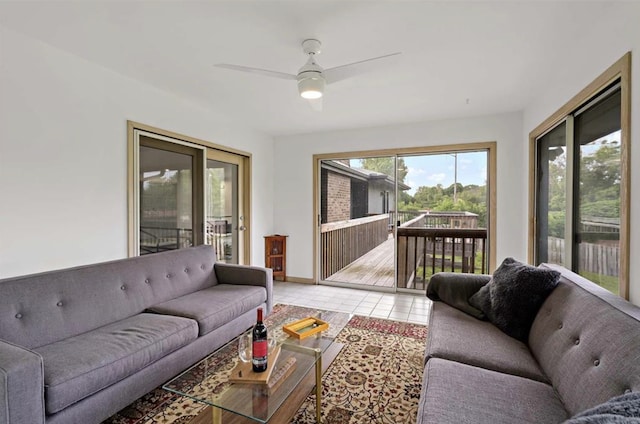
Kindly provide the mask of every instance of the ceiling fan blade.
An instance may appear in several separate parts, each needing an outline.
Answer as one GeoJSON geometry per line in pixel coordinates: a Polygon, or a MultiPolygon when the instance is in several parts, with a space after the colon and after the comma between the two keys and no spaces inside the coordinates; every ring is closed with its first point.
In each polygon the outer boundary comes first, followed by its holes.
{"type": "Polygon", "coordinates": [[[360,66],[370,62],[393,57],[402,54],[400,52],[393,53],[352,63],[327,69],[323,71],[327,83],[331,83],[342,80],[361,73],[367,72],[370,69],[366,66],[360,66]]]}
{"type": "Polygon", "coordinates": [[[292,80],[296,80],[296,75],[275,71],[268,70],[257,68],[243,66],[239,65],[225,64],[217,64],[213,66],[228,69],[257,74],[265,76],[283,79],[292,80]]]}
{"type": "Polygon", "coordinates": [[[308,101],[310,106],[314,111],[321,112],[323,108],[323,97],[319,97],[321,98],[313,99],[308,99],[308,101]]]}

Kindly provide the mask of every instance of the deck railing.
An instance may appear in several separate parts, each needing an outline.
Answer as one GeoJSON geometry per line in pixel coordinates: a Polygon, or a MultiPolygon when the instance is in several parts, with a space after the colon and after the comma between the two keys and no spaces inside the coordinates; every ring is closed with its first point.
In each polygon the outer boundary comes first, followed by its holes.
{"type": "Polygon", "coordinates": [[[192,229],[184,228],[162,227],[150,226],[140,226],[140,255],[160,252],[170,250],[175,250],[193,245],[193,233],[192,229]]]}
{"type": "Polygon", "coordinates": [[[323,280],[340,270],[388,239],[388,229],[389,213],[333,223],[322,224],[321,229],[321,276],[323,280]]]}
{"type": "Polygon", "coordinates": [[[425,289],[430,276],[437,272],[442,271],[469,273],[487,273],[487,267],[487,229],[479,229],[425,228],[421,226],[421,217],[418,217],[397,229],[397,257],[398,279],[397,283],[399,288],[425,289]]]}
{"type": "Polygon", "coordinates": [[[232,255],[231,248],[232,239],[231,226],[225,218],[226,217],[209,217],[206,222],[206,243],[213,246],[216,253],[216,260],[225,263],[230,260],[232,255]]]}

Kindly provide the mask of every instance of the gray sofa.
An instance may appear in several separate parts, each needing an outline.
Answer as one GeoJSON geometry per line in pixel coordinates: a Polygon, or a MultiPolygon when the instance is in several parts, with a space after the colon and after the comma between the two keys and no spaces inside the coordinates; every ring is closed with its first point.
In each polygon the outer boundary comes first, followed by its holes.
{"type": "Polygon", "coordinates": [[[216,263],[214,250],[208,245],[191,248],[57,271],[0,280],[0,424],[87,424],[100,422],[234,338],[255,323],[256,309],[262,306],[268,315],[273,306],[271,269],[216,263]]]}
{"type": "MultiPolygon", "coordinates": [[[[526,344],[508,336],[488,321],[482,321],[442,301],[434,301],[430,317],[423,382],[417,423],[465,424],[561,423],[576,414],[603,403],[615,396],[640,391],[640,309],[583,278],[559,266],[542,264],[542,268],[553,269],[561,273],[559,284],[545,300],[535,317],[526,344]]],[[[489,281],[491,276],[443,273],[432,276],[434,284],[450,286],[447,296],[459,289],[469,295],[489,281]]],[[[583,421],[588,422],[619,422],[615,421],[583,421]]]]}

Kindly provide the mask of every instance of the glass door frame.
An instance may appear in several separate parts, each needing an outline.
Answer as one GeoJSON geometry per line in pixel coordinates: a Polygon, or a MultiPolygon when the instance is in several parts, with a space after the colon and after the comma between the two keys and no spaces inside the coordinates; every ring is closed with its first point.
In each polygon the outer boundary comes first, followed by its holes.
{"type": "MultiPolygon", "coordinates": [[[[567,117],[587,104],[601,92],[619,79],[621,87],[621,171],[620,194],[620,242],[619,295],[628,300],[629,296],[630,215],[630,155],[631,105],[631,52],[628,52],[617,61],[554,113],[529,133],[529,225],[528,262],[534,264],[536,259],[537,221],[536,217],[537,199],[536,194],[537,186],[536,182],[537,176],[537,140],[563,122],[567,117]]],[[[572,258],[566,251],[566,258],[572,258]]]]}
{"type": "Polygon", "coordinates": [[[318,284],[323,284],[341,287],[365,289],[383,292],[390,292],[392,293],[397,291],[397,269],[396,265],[397,255],[395,242],[396,238],[397,201],[398,188],[397,179],[397,154],[362,155],[348,156],[339,153],[339,158],[334,155],[316,155],[323,157],[318,160],[314,160],[314,166],[317,170],[314,174],[314,210],[317,206],[317,228],[314,228],[314,258],[314,282],[318,284]],[[393,287],[375,285],[359,284],[346,281],[323,280],[321,275],[322,257],[321,235],[322,219],[321,204],[323,199],[315,196],[321,196],[322,166],[322,161],[327,161],[345,159],[367,159],[369,158],[392,158],[394,161],[394,175],[389,178],[393,178],[394,184],[393,192],[396,202],[393,206],[393,214],[390,214],[389,220],[392,224],[392,232],[394,241],[393,256],[393,287]]]}
{"type": "MultiPolygon", "coordinates": [[[[320,230],[321,226],[321,194],[320,183],[321,161],[326,160],[334,160],[358,158],[383,157],[399,157],[412,155],[478,151],[483,150],[487,151],[487,195],[489,272],[493,272],[496,267],[497,190],[497,141],[485,142],[404,148],[386,149],[359,151],[354,151],[313,155],[313,216],[312,220],[313,226],[313,284],[329,284],[320,278],[321,262],[322,258],[320,230]]],[[[372,289],[384,291],[416,293],[414,289],[397,289],[397,256],[396,247],[394,247],[394,270],[395,278],[393,290],[382,290],[368,286],[349,284],[333,284],[347,287],[372,289]]],[[[396,228],[396,219],[394,219],[393,231],[394,239],[397,239],[396,228]]],[[[397,181],[397,170],[393,180],[397,181]]],[[[396,202],[398,201],[396,183],[396,202]]],[[[393,207],[397,210],[397,204],[393,207]]]]}
{"type": "MultiPolygon", "coordinates": [[[[238,178],[239,182],[238,193],[239,206],[245,207],[239,213],[244,217],[243,224],[245,228],[239,238],[239,264],[251,264],[251,214],[252,198],[251,194],[252,164],[252,157],[251,153],[165,130],[133,121],[127,121],[127,197],[128,233],[127,242],[128,256],[139,256],[139,140],[140,134],[163,141],[191,147],[201,150],[202,170],[206,169],[206,159],[211,156],[215,161],[216,153],[221,155],[217,157],[242,164],[238,171],[238,178]]],[[[206,207],[205,172],[202,172],[200,184],[201,210],[197,211],[202,217],[206,216],[206,207]]],[[[200,245],[205,242],[204,219],[198,229],[201,234],[200,245]]]]}
{"type": "Polygon", "coordinates": [[[202,146],[198,146],[168,137],[136,129],[134,132],[134,165],[133,188],[134,204],[135,212],[132,217],[134,227],[133,242],[133,256],[139,256],[140,254],[140,181],[140,147],[147,142],[152,144],[146,147],[186,154],[186,150],[179,147],[184,147],[194,152],[193,159],[194,171],[192,177],[193,190],[192,195],[193,235],[193,246],[203,244],[204,240],[204,233],[197,229],[203,227],[205,212],[205,204],[203,197],[199,195],[198,191],[202,191],[202,187],[204,187],[204,178],[197,179],[198,174],[205,175],[202,171],[206,167],[205,150],[202,146]],[[166,149],[160,146],[160,142],[166,142],[166,149]],[[148,142],[140,140],[143,137],[152,139],[148,142]]]}
{"type": "MultiPolygon", "coordinates": [[[[233,240],[238,245],[233,248],[237,253],[238,264],[244,264],[245,248],[245,237],[241,237],[248,228],[245,222],[245,211],[244,204],[245,198],[244,194],[245,178],[245,162],[241,156],[230,153],[212,149],[208,149],[206,154],[205,167],[206,171],[206,161],[212,160],[237,166],[237,209],[238,219],[237,223],[232,223],[233,240]]],[[[206,219],[206,207],[209,199],[206,198],[206,193],[209,191],[205,189],[205,221],[206,219]]]]}

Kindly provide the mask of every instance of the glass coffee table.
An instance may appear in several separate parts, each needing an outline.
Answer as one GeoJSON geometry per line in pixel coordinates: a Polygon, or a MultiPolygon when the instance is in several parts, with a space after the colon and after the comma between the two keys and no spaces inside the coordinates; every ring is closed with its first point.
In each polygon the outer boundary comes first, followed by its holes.
{"type": "MultiPolygon", "coordinates": [[[[238,383],[229,382],[231,372],[239,360],[237,353],[238,338],[233,340],[163,386],[167,390],[211,406],[206,412],[210,419],[193,420],[193,422],[233,423],[254,422],[264,423],[273,422],[288,422],[294,415],[315,385],[316,403],[316,422],[320,423],[322,385],[321,380],[324,371],[342,349],[343,345],[334,341],[336,332],[324,332],[299,340],[288,336],[281,330],[282,322],[270,325],[268,330],[276,339],[281,350],[273,367],[276,371],[284,362],[295,360],[292,370],[271,389],[266,384],[238,383]]],[[[347,322],[350,315],[330,312],[329,315],[336,314],[337,320],[347,322]]],[[[331,330],[331,319],[322,318],[330,322],[331,330]]]]}

